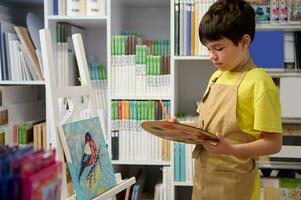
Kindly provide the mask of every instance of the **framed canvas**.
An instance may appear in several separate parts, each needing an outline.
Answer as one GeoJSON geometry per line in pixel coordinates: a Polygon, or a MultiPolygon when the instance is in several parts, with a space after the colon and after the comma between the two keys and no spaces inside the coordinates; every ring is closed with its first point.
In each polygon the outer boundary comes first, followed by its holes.
{"type": "Polygon", "coordinates": [[[116,181],[111,161],[108,152],[102,130],[98,117],[81,120],[63,124],[60,131],[59,130],[64,151],[67,161],[73,184],[76,192],[77,198],[82,200],[95,198],[95,197],[116,186],[116,181]]]}

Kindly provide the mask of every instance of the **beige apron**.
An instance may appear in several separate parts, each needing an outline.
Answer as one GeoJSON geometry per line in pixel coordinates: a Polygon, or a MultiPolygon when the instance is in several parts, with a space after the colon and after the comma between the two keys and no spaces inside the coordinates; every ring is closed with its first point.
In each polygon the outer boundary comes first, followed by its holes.
{"type": "MultiPolygon", "coordinates": [[[[192,199],[195,200],[250,200],[253,190],[256,168],[254,157],[240,158],[228,155],[208,153],[201,145],[197,145],[193,152],[193,158],[195,158],[195,171],[193,183],[194,183],[192,199]]],[[[238,126],[236,115],[237,98],[238,88],[240,84],[247,72],[253,64],[251,60],[246,65],[247,69],[242,72],[235,85],[230,85],[214,84],[217,79],[213,81],[203,98],[200,106],[200,110],[199,126],[213,133],[219,133],[223,134],[227,141],[232,144],[247,143],[255,140],[252,137],[243,132],[238,126]]]]}

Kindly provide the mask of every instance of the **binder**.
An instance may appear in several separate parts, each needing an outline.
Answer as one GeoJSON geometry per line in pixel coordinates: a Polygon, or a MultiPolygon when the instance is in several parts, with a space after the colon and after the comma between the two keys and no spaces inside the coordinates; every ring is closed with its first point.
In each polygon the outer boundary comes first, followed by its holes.
{"type": "Polygon", "coordinates": [[[265,32],[256,32],[254,40],[251,45],[250,48],[250,54],[253,59],[254,63],[259,67],[266,68],[284,68],[284,33],[280,31],[267,31],[265,32]]]}

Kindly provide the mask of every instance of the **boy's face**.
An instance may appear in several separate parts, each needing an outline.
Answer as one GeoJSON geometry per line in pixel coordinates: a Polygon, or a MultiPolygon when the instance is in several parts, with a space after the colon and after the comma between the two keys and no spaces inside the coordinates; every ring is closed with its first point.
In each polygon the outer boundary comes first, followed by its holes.
{"type": "Polygon", "coordinates": [[[245,47],[246,47],[243,42],[239,42],[237,46],[230,40],[228,38],[224,38],[216,41],[209,41],[205,44],[208,50],[210,59],[216,68],[222,71],[235,71],[235,68],[242,64],[242,63],[248,52],[248,44],[246,49],[245,47]]]}

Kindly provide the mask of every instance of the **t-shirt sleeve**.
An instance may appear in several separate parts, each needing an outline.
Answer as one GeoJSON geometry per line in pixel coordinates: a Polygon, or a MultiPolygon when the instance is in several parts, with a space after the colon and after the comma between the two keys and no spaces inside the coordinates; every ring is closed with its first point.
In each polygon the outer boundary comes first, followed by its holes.
{"type": "Polygon", "coordinates": [[[281,111],[280,106],[279,94],[277,89],[270,89],[261,94],[261,95],[255,102],[254,109],[255,113],[254,118],[254,129],[260,131],[267,132],[282,133],[281,111]]]}

